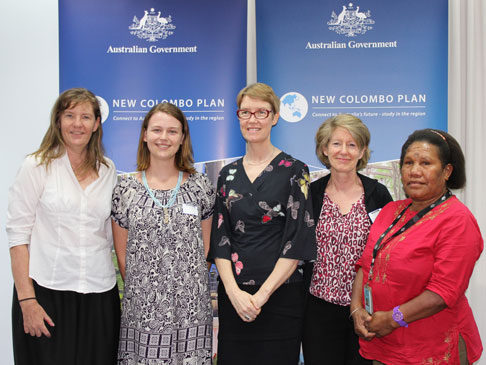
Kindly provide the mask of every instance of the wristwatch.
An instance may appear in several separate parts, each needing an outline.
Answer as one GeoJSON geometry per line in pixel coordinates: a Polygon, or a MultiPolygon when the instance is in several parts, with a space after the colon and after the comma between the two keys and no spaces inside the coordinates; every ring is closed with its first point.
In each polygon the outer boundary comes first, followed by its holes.
{"type": "Polygon", "coordinates": [[[393,320],[397,322],[401,327],[408,327],[408,324],[403,320],[404,316],[402,312],[400,311],[399,306],[397,306],[393,308],[393,312],[392,316],[393,320]]]}

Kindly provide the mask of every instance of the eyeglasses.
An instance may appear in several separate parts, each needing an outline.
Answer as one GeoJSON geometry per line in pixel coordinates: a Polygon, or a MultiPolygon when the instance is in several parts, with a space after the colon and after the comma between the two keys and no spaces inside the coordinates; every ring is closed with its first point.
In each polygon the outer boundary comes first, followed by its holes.
{"type": "Polygon", "coordinates": [[[250,119],[252,115],[254,115],[256,119],[263,119],[267,118],[272,111],[267,110],[265,109],[261,109],[254,112],[242,109],[238,109],[236,114],[238,118],[242,120],[246,120],[250,119]]]}

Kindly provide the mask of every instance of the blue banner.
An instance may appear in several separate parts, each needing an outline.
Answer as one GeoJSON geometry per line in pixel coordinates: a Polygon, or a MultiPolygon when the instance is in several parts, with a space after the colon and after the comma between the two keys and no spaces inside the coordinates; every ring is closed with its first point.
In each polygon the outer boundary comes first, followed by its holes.
{"type": "Polygon", "coordinates": [[[272,133],[272,142],[287,152],[315,167],[322,168],[315,155],[313,139],[319,125],[328,118],[340,113],[351,113],[360,118],[369,127],[371,134],[372,161],[383,161],[399,158],[401,145],[412,131],[427,127],[447,130],[448,22],[448,4],[446,0],[419,0],[399,1],[363,0],[351,3],[340,0],[318,1],[256,0],[258,80],[270,84],[281,97],[281,118],[279,124],[272,133]]]}
{"type": "Polygon", "coordinates": [[[147,111],[159,102],[168,101],[180,107],[188,118],[196,163],[243,155],[244,145],[235,116],[236,110],[235,99],[237,92],[246,84],[246,19],[247,5],[245,0],[217,0],[206,2],[195,0],[178,1],[174,0],[161,1],[147,0],[132,1],[126,0],[63,0],[59,2],[60,91],[73,87],[87,87],[101,98],[104,119],[104,143],[107,155],[113,159],[119,171],[134,171],[136,166],[136,152],[141,122],[147,111]]]}

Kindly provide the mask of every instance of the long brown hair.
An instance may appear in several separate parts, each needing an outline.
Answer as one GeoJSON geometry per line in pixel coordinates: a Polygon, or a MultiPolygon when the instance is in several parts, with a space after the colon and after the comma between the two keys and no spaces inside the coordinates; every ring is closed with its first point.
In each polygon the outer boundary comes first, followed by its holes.
{"type": "Polygon", "coordinates": [[[193,152],[188,123],[186,118],[182,111],[175,105],[168,103],[161,103],[154,106],[146,115],[141,128],[137,156],[137,171],[146,171],[150,165],[150,153],[147,144],[144,140],[145,133],[147,130],[150,119],[155,113],[160,112],[165,113],[177,119],[181,124],[184,137],[181,145],[175,156],[175,163],[177,168],[181,171],[192,174],[196,171],[193,166],[194,161],[193,156],[193,152]]]}
{"type": "Polygon", "coordinates": [[[38,150],[31,154],[40,159],[40,164],[48,166],[53,160],[60,157],[66,152],[66,148],[60,128],[60,118],[62,113],[67,109],[72,108],[81,103],[88,103],[92,107],[95,118],[100,120],[99,126],[95,132],[93,132],[86,148],[87,151],[85,160],[77,170],[75,175],[83,176],[91,170],[97,174],[101,163],[107,166],[109,165],[104,157],[104,149],[102,143],[102,138],[101,113],[99,104],[95,95],[87,89],[81,88],[73,88],[65,91],[59,95],[52,109],[49,128],[44,136],[40,146],[38,150]]]}

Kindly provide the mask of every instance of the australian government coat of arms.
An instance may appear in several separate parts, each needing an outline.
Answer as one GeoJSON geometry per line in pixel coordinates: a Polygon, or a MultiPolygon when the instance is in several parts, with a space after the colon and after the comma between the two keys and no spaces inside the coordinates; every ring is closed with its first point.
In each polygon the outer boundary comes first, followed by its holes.
{"type": "Polygon", "coordinates": [[[359,6],[355,7],[353,3],[349,3],[347,6],[343,5],[341,10],[338,15],[333,11],[331,16],[331,20],[328,21],[329,29],[339,34],[342,34],[349,37],[354,37],[359,34],[365,34],[367,31],[372,29],[371,23],[372,24],[376,23],[371,18],[371,14],[369,10],[365,12],[361,11],[359,6]]]}
{"type": "Polygon", "coordinates": [[[144,39],[150,42],[154,42],[160,39],[166,39],[170,35],[172,35],[176,26],[172,24],[172,19],[170,15],[167,17],[162,17],[160,10],[156,13],[154,7],[149,10],[151,11],[145,10],[143,16],[140,20],[134,15],[133,22],[129,27],[131,34],[135,35],[141,39],[144,39]]]}

